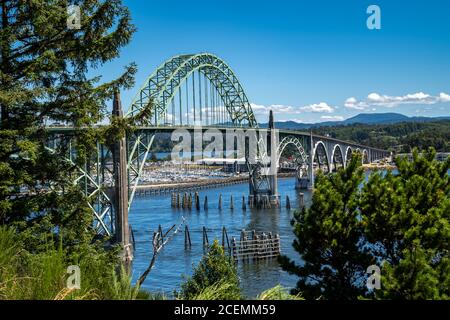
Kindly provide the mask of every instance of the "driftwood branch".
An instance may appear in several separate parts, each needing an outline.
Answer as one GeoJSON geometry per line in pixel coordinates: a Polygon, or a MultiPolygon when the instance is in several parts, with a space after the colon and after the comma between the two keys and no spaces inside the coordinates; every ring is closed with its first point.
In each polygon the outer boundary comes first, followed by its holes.
{"type": "Polygon", "coordinates": [[[153,267],[156,261],[157,256],[162,249],[172,238],[180,229],[184,222],[184,216],[181,223],[178,226],[175,231],[172,232],[169,237],[167,237],[171,231],[175,228],[176,225],[173,225],[168,231],[163,234],[159,231],[153,235],[153,253],[152,258],[147,268],[142,275],[138,279],[136,284],[140,287],[145,280],[149,273],[153,267]],[[161,241],[161,239],[165,239],[165,241],[161,241]]]}

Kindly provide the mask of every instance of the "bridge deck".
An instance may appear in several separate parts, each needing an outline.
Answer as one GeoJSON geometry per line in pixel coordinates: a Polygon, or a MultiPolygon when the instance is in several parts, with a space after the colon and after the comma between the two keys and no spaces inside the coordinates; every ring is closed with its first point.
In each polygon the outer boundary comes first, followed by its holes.
{"type": "MultiPolygon", "coordinates": [[[[191,126],[142,126],[136,127],[136,131],[142,131],[165,132],[169,132],[173,131],[177,129],[194,130],[201,130],[216,129],[220,130],[239,129],[243,129],[245,130],[252,129],[260,131],[267,131],[267,128],[258,128],[240,127],[220,126],[214,125],[216,126],[203,126],[199,127],[191,126]]],[[[320,140],[329,141],[342,144],[350,145],[358,148],[365,149],[369,149],[375,151],[385,152],[389,152],[389,151],[360,144],[350,141],[346,141],[326,136],[318,135],[313,133],[313,137],[320,140]]],[[[77,130],[81,130],[84,128],[77,128],[65,126],[57,126],[53,127],[49,127],[47,128],[50,132],[63,134],[67,134],[71,132],[77,130]]],[[[306,137],[310,137],[310,132],[286,129],[277,129],[280,134],[284,135],[301,136],[306,137]]]]}

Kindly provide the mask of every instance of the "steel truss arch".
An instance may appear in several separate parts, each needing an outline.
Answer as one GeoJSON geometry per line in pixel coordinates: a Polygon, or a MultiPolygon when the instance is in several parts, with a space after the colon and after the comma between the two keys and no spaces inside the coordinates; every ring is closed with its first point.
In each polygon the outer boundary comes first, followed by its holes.
{"type": "Polygon", "coordinates": [[[285,136],[279,144],[277,152],[278,156],[278,163],[284,150],[289,144],[293,144],[296,148],[301,156],[303,163],[308,163],[308,157],[304,149],[304,148],[299,139],[293,136],[285,136]]]}
{"type": "Polygon", "coordinates": [[[234,125],[240,126],[257,127],[257,122],[247,97],[237,77],[230,67],[221,59],[213,54],[205,53],[200,54],[180,55],[168,60],[158,67],[147,80],[134,99],[125,117],[135,116],[152,104],[151,116],[148,120],[150,125],[160,125],[165,113],[178,90],[178,89],[191,74],[196,71],[202,72],[214,86],[219,94],[234,125]]]}

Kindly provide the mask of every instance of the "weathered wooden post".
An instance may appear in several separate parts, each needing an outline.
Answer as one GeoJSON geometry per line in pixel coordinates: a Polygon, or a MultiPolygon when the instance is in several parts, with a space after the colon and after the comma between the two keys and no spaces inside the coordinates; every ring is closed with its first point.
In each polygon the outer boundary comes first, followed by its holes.
{"type": "Polygon", "coordinates": [[[237,258],[236,242],[236,238],[234,237],[232,237],[232,254],[235,261],[237,261],[238,257],[237,258]]]}
{"type": "Polygon", "coordinates": [[[245,230],[243,229],[241,230],[240,239],[239,254],[241,258],[241,259],[245,259],[247,255],[246,252],[246,237],[245,230]]]}
{"type": "Polygon", "coordinates": [[[202,230],[203,234],[203,248],[205,249],[209,247],[209,242],[207,232],[205,227],[204,225],[202,230]]]}
{"type": "Polygon", "coordinates": [[[200,203],[199,194],[197,191],[195,194],[195,202],[196,210],[199,211],[200,211],[200,203]]]}
{"type": "Polygon", "coordinates": [[[244,194],[242,197],[242,210],[245,211],[246,211],[246,207],[245,196],[244,194]]]}
{"type": "Polygon", "coordinates": [[[185,250],[190,249],[191,249],[191,241],[190,234],[187,224],[185,227],[185,250]]]}
{"type": "Polygon", "coordinates": [[[182,207],[183,209],[187,209],[188,205],[187,193],[185,192],[183,195],[183,203],[182,207]]]}
{"type": "Polygon", "coordinates": [[[255,259],[255,252],[256,252],[255,250],[257,246],[258,242],[257,239],[257,235],[255,230],[253,230],[252,233],[251,250],[251,254],[253,258],[254,261],[255,259]]]}
{"type": "MultiPolygon", "coordinates": [[[[133,247],[131,249],[128,216],[128,184],[127,161],[127,150],[126,137],[124,136],[117,141],[112,145],[113,169],[114,182],[113,195],[113,201],[115,217],[115,240],[122,245],[124,251],[122,255],[127,269],[133,258],[133,247]]],[[[112,114],[116,117],[123,118],[123,111],[119,91],[116,87],[114,91],[113,106],[112,114]]]]}
{"type": "Polygon", "coordinates": [[[300,193],[299,195],[300,203],[300,208],[301,210],[304,206],[304,193],[300,193]]]}
{"type": "Polygon", "coordinates": [[[225,245],[226,245],[230,255],[231,253],[230,249],[231,250],[228,236],[227,231],[225,227],[225,225],[222,229],[222,246],[225,252],[225,245]]]}
{"type": "Polygon", "coordinates": [[[290,200],[288,195],[286,195],[286,209],[288,210],[292,209],[291,208],[290,200]]]}
{"type": "Polygon", "coordinates": [[[281,247],[280,238],[279,234],[276,234],[275,237],[275,245],[276,249],[275,251],[277,255],[279,255],[281,250],[281,247]]]}
{"type": "Polygon", "coordinates": [[[222,194],[219,195],[218,209],[221,210],[222,208],[222,194]]]}
{"type": "Polygon", "coordinates": [[[233,195],[231,195],[230,198],[230,209],[233,210],[234,210],[234,206],[233,195]]]}
{"type": "Polygon", "coordinates": [[[268,249],[269,255],[271,258],[274,252],[274,250],[273,239],[272,232],[269,232],[268,235],[268,249]]]}
{"type": "Polygon", "coordinates": [[[204,210],[207,211],[208,209],[208,200],[207,196],[205,196],[204,201],[204,210]]]}
{"type": "Polygon", "coordinates": [[[192,195],[193,194],[189,193],[188,198],[188,208],[189,210],[192,209],[192,195]]]}

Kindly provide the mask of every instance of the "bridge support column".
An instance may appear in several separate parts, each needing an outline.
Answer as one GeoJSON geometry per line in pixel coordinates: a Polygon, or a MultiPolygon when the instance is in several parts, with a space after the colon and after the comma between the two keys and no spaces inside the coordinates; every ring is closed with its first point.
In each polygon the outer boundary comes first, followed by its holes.
{"type": "Polygon", "coordinates": [[[247,163],[249,170],[249,189],[250,193],[249,198],[249,206],[259,208],[280,207],[280,198],[278,192],[278,181],[277,176],[278,158],[277,154],[278,146],[278,134],[274,127],[273,114],[270,110],[269,128],[268,133],[270,137],[264,136],[265,140],[262,145],[260,142],[258,145],[258,160],[254,159],[249,160],[247,157],[247,163]],[[270,151],[270,162],[266,156],[270,151]]]}
{"type": "Polygon", "coordinates": [[[280,198],[278,192],[278,151],[277,153],[279,142],[277,133],[275,129],[274,122],[273,113],[270,109],[269,121],[270,147],[270,184],[271,193],[270,200],[270,204],[278,207],[280,204],[280,198]]]}
{"type": "Polygon", "coordinates": [[[314,148],[313,135],[311,130],[310,135],[310,157],[309,155],[310,162],[308,166],[308,183],[307,188],[311,190],[314,188],[314,165],[313,167],[314,161],[314,148]]]}
{"type": "MultiPolygon", "coordinates": [[[[122,137],[119,141],[115,142],[112,149],[113,158],[114,182],[113,198],[115,218],[115,240],[123,246],[123,259],[126,263],[130,263],[133,258],[133,249],[130,240],[130,233],[128,221],[128,185],[126,145],[126,137],[122,137]]],[[[113,115],[117,117],[123,117],[123,112],[121,103],[119,90],[114,91],[113,110],[113,115]]]]}

